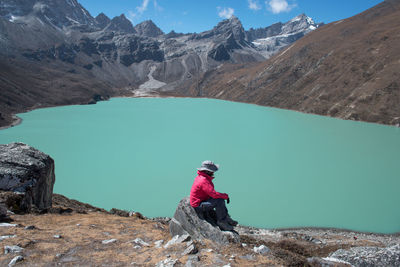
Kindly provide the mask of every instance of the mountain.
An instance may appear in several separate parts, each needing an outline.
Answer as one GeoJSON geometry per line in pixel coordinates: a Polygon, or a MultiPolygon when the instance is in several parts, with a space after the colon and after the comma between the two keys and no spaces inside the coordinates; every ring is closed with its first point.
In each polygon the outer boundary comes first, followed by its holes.
{"type": "Polygon", "coordinates": [[[9,123],[11,114],[40,106],[48,106],[73,103],[90,103],[116,95],[139,95],[171,91],[179,87],[188,87],[197,82],[203,74],[217,69],[226,64],[236,64],[261,62],[284,47],[300,38],[311,29],[312,20],[304,15],[287,23],[279,23],[280,27],[272,31],[268,28],[246,31],[238,18],[234,16],[219,23],[213,29],[201,33],[185,34],[172,32],[165,34],[150,20],[134,26],[123,14],[111,19],[101,12],[95,19],[75,0],[3,0],[0,4],[0,65],[2,69],[0,101],[0,126],[9,123]],[[275,42],[276,46],[264,39],[277,37],[275,42]]]}
{"type": "Polygon", "coordinates": [[[105,30],[110,31],[115,31],[123,33],[136,33],[136,32],[131,22],[126,18],[124,14],[119,15],[121,16],[114,17],[106,27],[105,30]]]}
{"type": "Polygon", "coordinates": [[[95,18],[96,24],[101,28],[99,29],[104,29],[111,21],[112,20],[103,13],[101,13],[95,18]]]}
{"type": "Polygon", "coordinates": [[[302,14],[283,24],[281,23],[277,23],[265,28],[253,29],[252,28],[246,32],[248,38],[266,58],[268,58],[283,48],[297,40],[301,38],[306,34],[314,30],[323,25],[323,23],[317,24],[309,17],[304,14],[302,14]]]}
{"type": "MultiPolygon", "coordinates": [[[[240,101],[348,119],[382,123],[400,126],[400,81],[399,77],[400,63],[400,54],[397,50],[400,46],[400,37],[399,33],[400,25],[400,1],[386,0],[380,4],[356,16],[328,24],[308,34],[268,60],[260,63],[231,65],[226,64],[217,70],[204,73],[197,82],[189,87],[177,87],[174,94],[179,95],[209,97],[240,101]]],[[[295,27],[286,27],[288,33],[297,31],[295,27]]],[[[252,30],[253,38],[263,37],[257,32],[252,30]]],[[[280,28],[280,24],[271,26],[270,32],[280,28]]]]}
{"type": "Polygon", "coordinates": [[[139,24],[137,24],[134,28],[137,34],[142,36],[151,37],[157,37],[164,34],[162,30],[157,27],[150,19],[139,24]]]}

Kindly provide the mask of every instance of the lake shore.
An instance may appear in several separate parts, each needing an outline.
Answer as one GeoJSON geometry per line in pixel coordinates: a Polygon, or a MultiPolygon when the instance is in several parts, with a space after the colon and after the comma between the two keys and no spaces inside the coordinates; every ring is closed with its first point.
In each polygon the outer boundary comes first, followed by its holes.
{"type": "Polygon", "coordinates": [[[23,260],[19,266],[77,265],[140,266],[154,266],[162,262],[173,261],[172,266],[215,266],[271,266],[320,266],[324,263],[332,264],[327,266],[350,266],[348,262],[332,257],[338,251],[350,251],[363,248],[367,251],[372,248],[380,251],[386,248],[396,248],[400,241],[400,234],[371,234],[333,229],[308,228],[286,229],[263,229],[238,225],[235,229],[241,235],[241,242],[222,246],[207,240],[180,243],[165,246],[172,239],[168,227],[169,218],[146,218],[138,212],[130,212],[114,209],[110,212],[60,195],[53,194],[53,209],[47,214],[14,214],[9,216],[14,220],[10,225],[0,227],[0,236],[4,237],[2,242],[5,247],[19,245],[21,252],[0,255],[0,265],[6,265],[17,255],[23,256],[23,260]],[[256,252],[254,248],[266,246],[269,251],[264,253],[256,252]],[[189,253],[184,253],[189,245],[193,244],[197,249],[189,253]]]}
{"type": "MultiPolygon", "coordinates": [[[[328,115],[324,115],[291,109],[281,108],[270,106],[266,106],[255,103],[226,99],[217,98],[209,97],[200,97],[182,96],[171,94],[167,92],[159,92],[155,91],[153,92],[136,94],[133,92],[129,94],[126,93],[122,95],[110,97],[110,99],[115,98],[197,98],[212,99],[240,103],[254,105],[262,107],[281,109],[300,113],[338,119],[345,120],[357,121],[359,122],[376,124],[395,127],[399,127],[400,129],[400,124],[393,125],[388,123],[373,122],[367,121],[360,121],[352,119],[345,118],[332,116],[328,115]]],[[[6,125],[0,126],[0,131],[8,128],[16,126],[22,123],[22,119],[17,116],[17,114],[29,112],[36,109],[57,107],[61,106],[78,105],[91,105],[94,103],[73,103],[75,104],[63,105],[56,105],[42,106],[32,107],[18,113],[11,113],[12,121],[6,121],[6,125]]],[[[108,99],[101,101],[107,101],[108,99]]]]}

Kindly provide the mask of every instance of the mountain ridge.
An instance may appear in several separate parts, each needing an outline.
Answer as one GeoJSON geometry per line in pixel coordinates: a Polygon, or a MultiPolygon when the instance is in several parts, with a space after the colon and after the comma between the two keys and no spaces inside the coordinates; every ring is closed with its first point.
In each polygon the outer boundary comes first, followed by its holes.
{"type": "MultiPolygon", "coordinates": [[[[0,61],[5,71],[0,86],[4,88],[0,94],[0,125],[5,125],[11,122],[13,113],[24,111],[37,106],[50,106],[71,103],[92,103],[100,94],[103,99],[116,95],[138,96],[151,94],[160,91],[168,91],[185,84],[192,84],[205,72],[216,69],[227,63],[248,63],[262,61],[283,47],[268,47],[268,53],[263,53],[264,47],[257,47],[248,40],[248,36],[239,19],[235,17],[222,21],[211,30],[196,34],[163,33],[152,21],[145,21],[134,26],[123,14],[111,19],[104,14],[99,14],[95,19],[75,0],[39,0],[20,1],[4,0],[0,5],[0,61]],[[25,72],[24,78],[19,72],[25,72]]],[[[291,43],[303,36],[289,37],[287,41],[291,43]]],[[[307,25],[303,30],[308,31],[307,19],[303,18],[307,25]]]]}

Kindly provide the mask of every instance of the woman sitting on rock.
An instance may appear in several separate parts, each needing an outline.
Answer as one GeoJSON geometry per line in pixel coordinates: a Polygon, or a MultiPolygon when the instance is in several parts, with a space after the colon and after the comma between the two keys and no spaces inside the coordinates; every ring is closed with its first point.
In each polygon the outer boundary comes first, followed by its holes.
{"type": "Polygon", "coordinates": [[[211,161],[204,161],[201,166],[198,170],[198,175],[195,179],[191,189],[190,196],[190,204],[196,211],[199,216],[202,217],[210,211],[215,210],[216,216],[217,221],[216,222],[220,229],[225,231],[229,231],[233,230],[233,226],[237,226],[237,222],[231,219],[229,215],[225,203],[226,199],[228,204],[230,201],[228,194],[216,192],[212,181],[214,178],[214,173],[218,170],[219,166],[211,161]]]}

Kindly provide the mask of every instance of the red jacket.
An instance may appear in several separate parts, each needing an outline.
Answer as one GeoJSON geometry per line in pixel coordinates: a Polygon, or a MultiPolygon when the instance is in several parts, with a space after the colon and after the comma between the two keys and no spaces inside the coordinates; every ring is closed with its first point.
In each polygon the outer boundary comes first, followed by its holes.
{"type": "Polygon", "coordinates": [[[193,207],[198,207],[202,201],[205,201],[209,199],[209,198],[213,198],[218,199],[218,198],[227,199],[229,198],[228,194],[216,192],[214,188],[214,185],[212,181],[213,177],[206,174],[204,172],[198,171],[198,175],[195,179],[190,192],[190,205],[193,207]]]}

